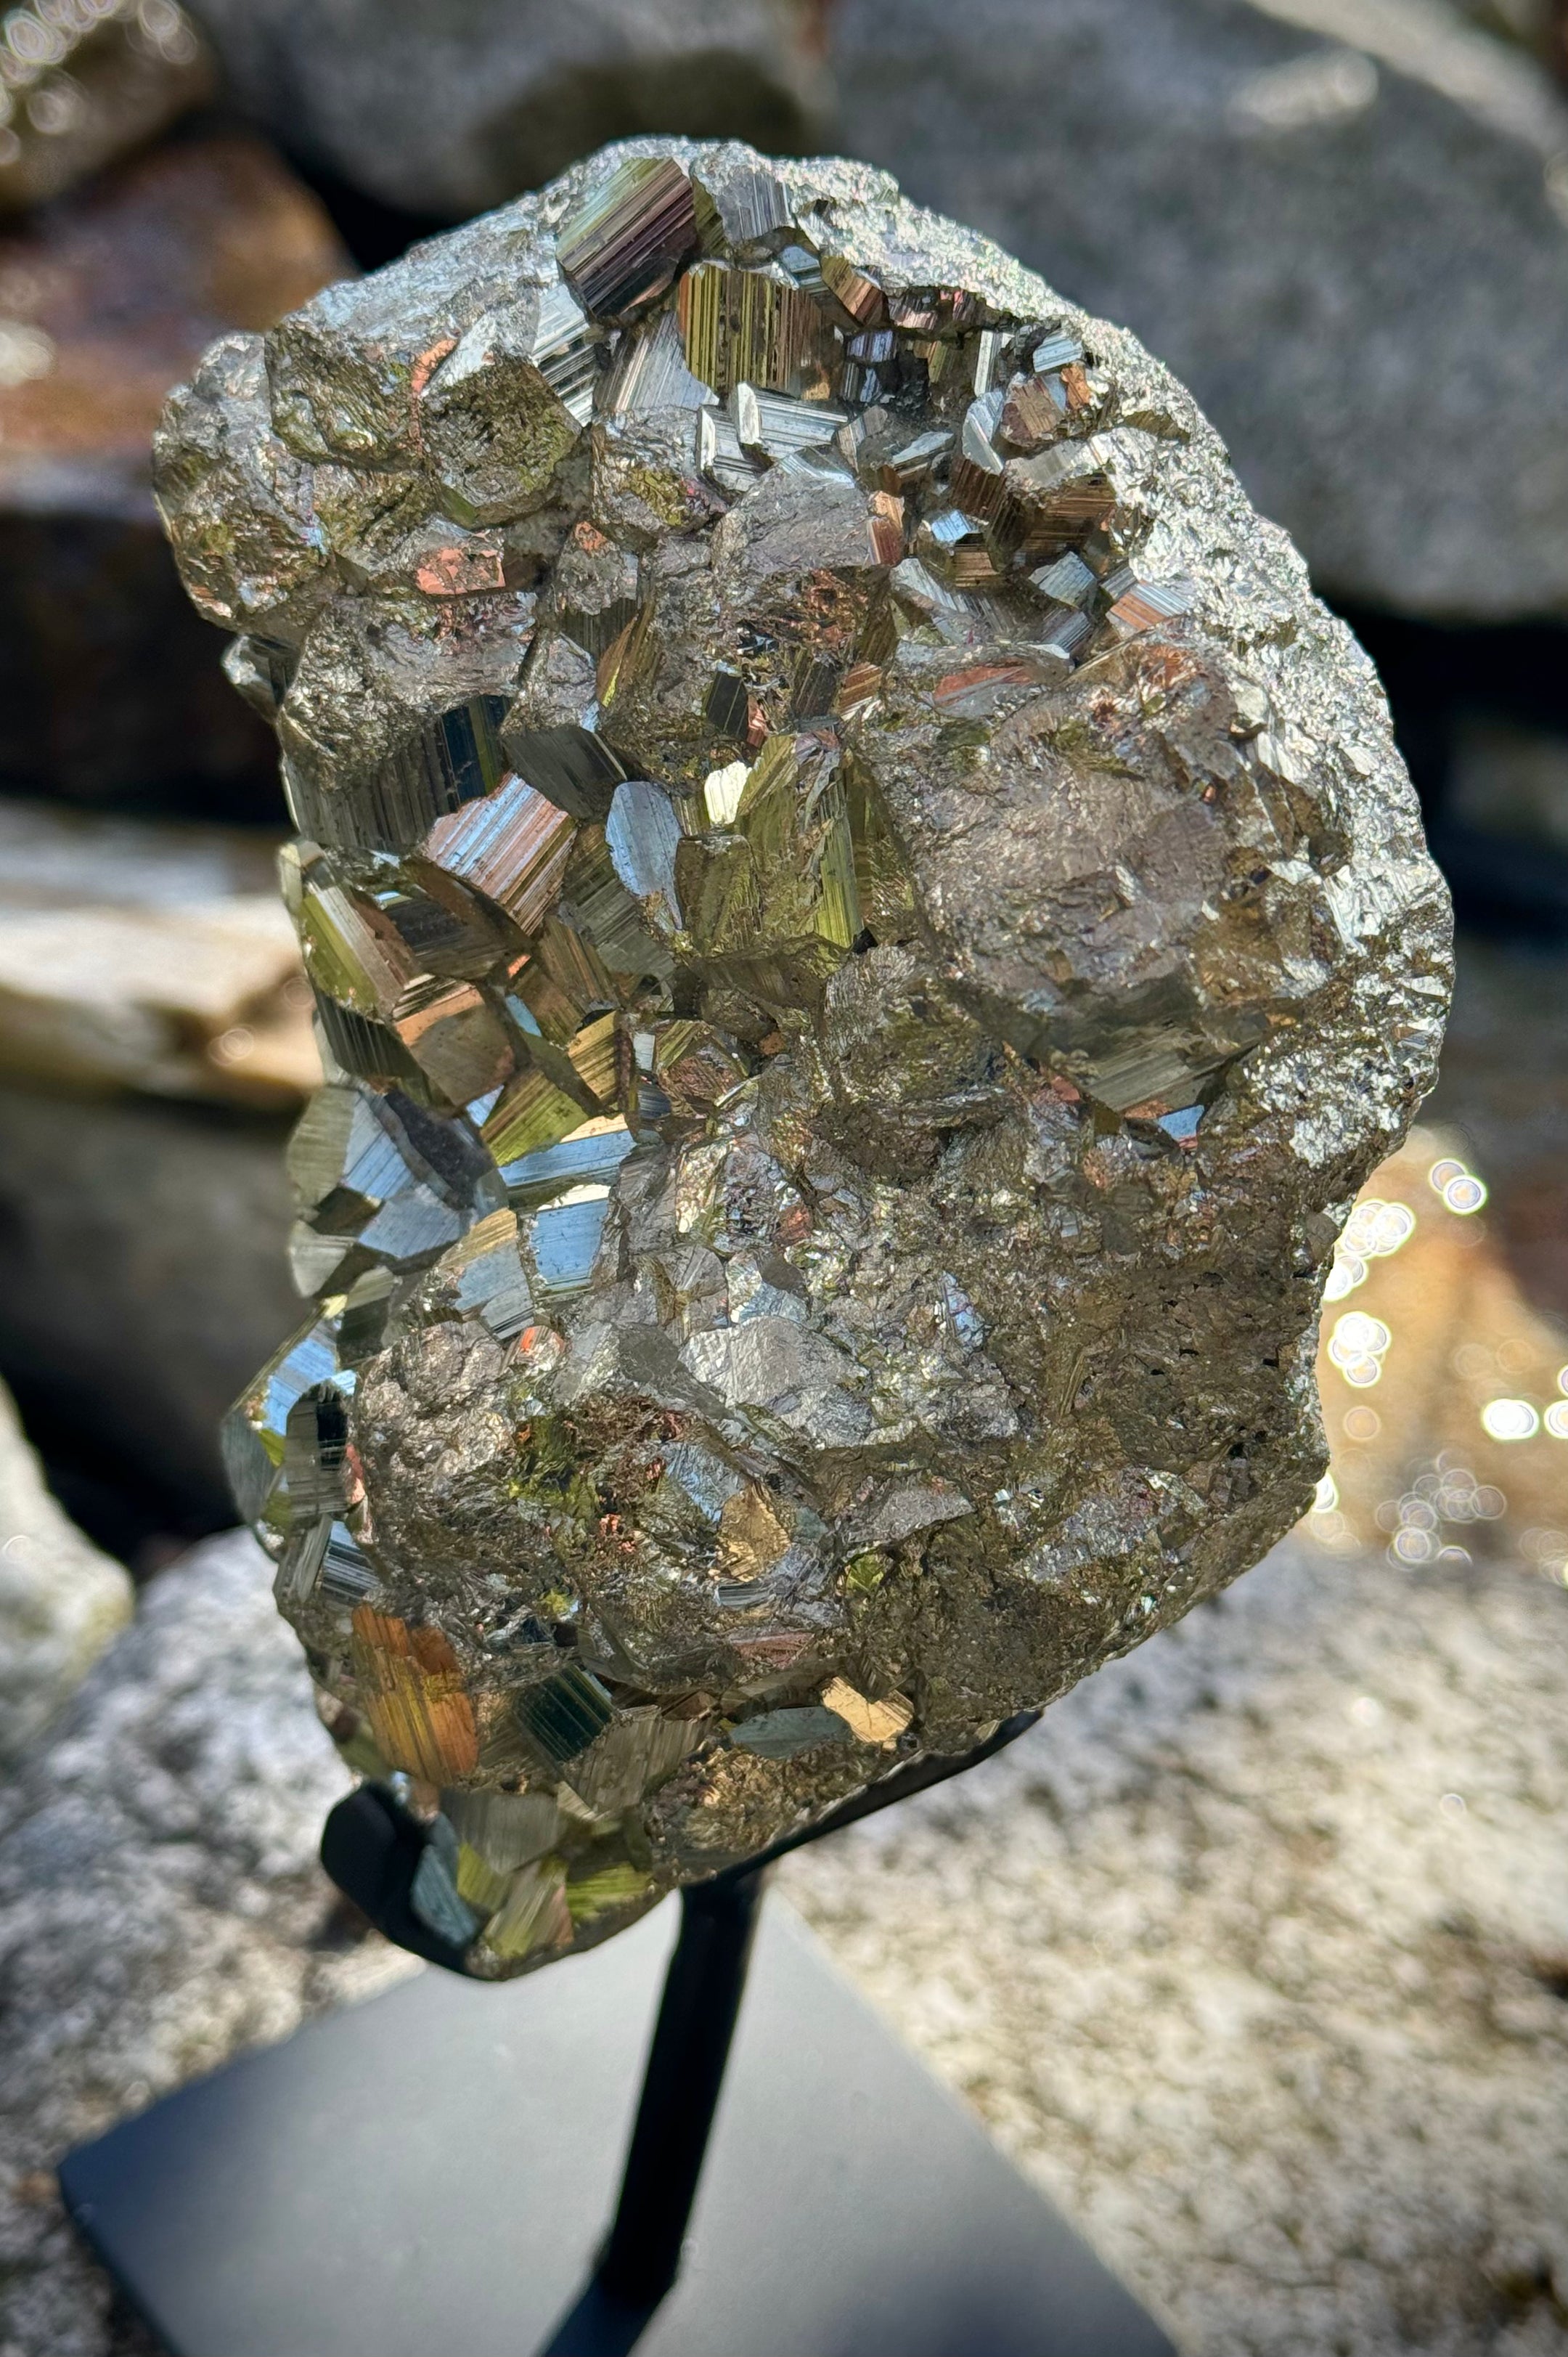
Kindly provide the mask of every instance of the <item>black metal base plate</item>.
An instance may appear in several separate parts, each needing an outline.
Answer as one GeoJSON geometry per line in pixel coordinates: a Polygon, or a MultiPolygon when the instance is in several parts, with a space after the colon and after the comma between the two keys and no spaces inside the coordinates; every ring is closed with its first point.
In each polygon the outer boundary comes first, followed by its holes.
{"type": "Polygon", "coordinates": [[[768,1900],[681,2281],[651,2319],[614,2309],[593,2290],[590,2267],[609,2218],[676,1911],[669,1907],[597,1951],[520,1983],[491,1988],[432,1971],[190,2086],[66,2158],[59,2179],[78,2226],[176,2357],[421,2357],[457,2349],[467,2357],[598,2357],[636,2347],[642,2357],[1173,2357],[1165,2336],[846,1985],[778,1896],[768,1900]]]}

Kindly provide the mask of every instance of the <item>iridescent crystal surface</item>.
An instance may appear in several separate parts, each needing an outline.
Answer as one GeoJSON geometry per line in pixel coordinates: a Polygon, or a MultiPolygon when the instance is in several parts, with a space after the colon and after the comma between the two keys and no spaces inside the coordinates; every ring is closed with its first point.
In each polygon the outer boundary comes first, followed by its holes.
{"type": "Polygon", "coordinates": [[[1448,992],[1448,913],[1371,670],[1279,532],[1252,513],[1191,399],[1137,344],[864,167],[655,140],[631,143],[255,336],[225,339],[171,404],[159,441],[160,497],[192,596],[235,635],[231,676],[275,721],[300,840],[285,863],[331,1077],[294,1138],[296,1277],[317,1307],[230,1419],[229,1458],[340,1743],[366,1772],[398,1771],[434,1825],[414,1900],[481,1974],[515,1973],[614,1931],[669,1888],[751,1855],[920,1754],[959,1754],[1179,1615],[1251,1564],[1308,1505],[1323,1459],[1311,1365],[1321,1291],[1351,1199],[1430,1084],[1448,992]]]}

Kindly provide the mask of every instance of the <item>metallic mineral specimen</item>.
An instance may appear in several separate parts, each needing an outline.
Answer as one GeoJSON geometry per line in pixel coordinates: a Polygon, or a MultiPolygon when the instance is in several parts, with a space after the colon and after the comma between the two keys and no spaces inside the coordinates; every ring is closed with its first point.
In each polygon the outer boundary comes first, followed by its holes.
{"type": "Polygon", "coordinates": [[[1133,341],[864,167],[645,139],[209,355],[161,430],[160,497],[192,595],[233,632],[232,676],[274,716],[300,841],[285,875],[316,989],[329,1079],[295,1138],[295,1270],[317,1307],[232,1415],[229,1458],[339,1740],[368,1773],[398,1772],[433,1824],[414,1903],[480,1974],[510,1975],[615,1931],[667,1889],[748,1856],[920,1754],[962,1754],[1015,1708],[1044,1703],[1246,1568],[1306,1507],[1323,1461],[1311,1361],[1322,1286],[1353,1196],[1430,1084],[1448,991],[1448,915],[1372,672],[1280,533],[1251,511],[1191,399],[1133,341]]]}

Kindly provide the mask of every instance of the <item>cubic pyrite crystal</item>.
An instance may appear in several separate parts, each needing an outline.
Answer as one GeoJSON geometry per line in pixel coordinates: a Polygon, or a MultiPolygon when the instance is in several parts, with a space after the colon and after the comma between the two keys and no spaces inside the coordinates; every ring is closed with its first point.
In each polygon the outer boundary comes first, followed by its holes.
{"type": "Polygon", "coordinates": [[[233,680],[274,717],[301,840],[285,865],[331,1077],[294,1138],[297,1279],[318,1307],[230,1421],[232,1472],[348,1757],[370,1772],[401,1771],[434,1824],[414,1903],[479,1973],[510,1975],[618,1929],[666,1889],[747,1857],[920,1754],[958,1755],[1181,1613],[1252,1563],[1306,1507],[1323,1459],[1311,1365],[1322,1282],[1357,1185],[1399,1138],[1432,1076],[1448,989],[1448,915],[1373,673],[1281,533],[1251,512],[1191,399],[1123,332],[1080,314],[986,242],[903,202],[885,175],[842,162],[772,165],[742,148],[640,140],[208,358],[161,431],[160,496],[192,596],[233,631],[233,680]]]}

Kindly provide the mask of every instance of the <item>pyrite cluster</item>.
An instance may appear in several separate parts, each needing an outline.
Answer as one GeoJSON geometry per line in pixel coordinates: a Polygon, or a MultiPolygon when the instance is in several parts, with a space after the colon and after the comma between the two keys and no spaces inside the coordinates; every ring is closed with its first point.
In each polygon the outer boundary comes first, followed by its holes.
{"type": "Polygon", "coordinates": [[[1447,912],[1369,665],[1313,597],[1291,545],[1251,512],[1191,400],[1126,334],[1079,313],[990,244],[904,202],[884,175],[840,162],[775,165],[738,147],[643,140],[209,355],[165,418],[159,494],[192,596],[235,636],[231,675],[275,721],[299,840],[285,864],[331,1076],[293,1140],[296,1275],[317,1308],[231,1418],[230,1459],[340,1742],[369,1772],[400,1771],[435,1825],[414,1900],[479,1973],[510,1974],[616,1930],[666,1889],[748,1856],[920,1753],[959,1754],[1181,1613],[1251,1564],[1305,1509],[1321,1462],[1311,1355],[1322,1282],[1352,1195],[1429,1085],[1447,996],[1447,912]]]}

